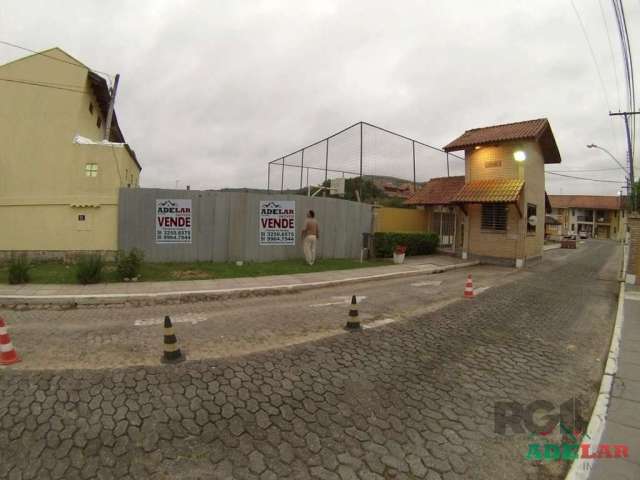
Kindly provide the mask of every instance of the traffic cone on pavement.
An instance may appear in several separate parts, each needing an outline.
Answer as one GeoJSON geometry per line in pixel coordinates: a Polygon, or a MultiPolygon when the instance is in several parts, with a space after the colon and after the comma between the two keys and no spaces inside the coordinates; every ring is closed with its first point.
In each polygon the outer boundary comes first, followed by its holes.
{"type": "Polygon", "coordinates": [[[464,293],[464,298],[473,298],[475,297],[475,293],[474,291],[472,277],[470,273],[467,278],[464,293]]]}
{"type": "Polygon", "coordinates": [[[12,344],[4,321],[2,317],[0,317],[0,365],[8,365],[19,362],[20,360],[15,349],[12,344]]]}
{"type": "Polygon", "coordinates": [[[349,311],[349,319],[346,324],[345,329],[351,331],[360,330],[361,328],[357,306],[357,301],[355,295],[353,295],[351,301],[351,307],[349,311]]]}
{"type": "Polygon", "coordinates": [[[174,332],[171,320],[169,316],[165,316],[164,325],[164,353],[161,359],[161,363],[178,363],[184,361],[185,357],[182,353],[178,345],[177,339],[174,332]]]}

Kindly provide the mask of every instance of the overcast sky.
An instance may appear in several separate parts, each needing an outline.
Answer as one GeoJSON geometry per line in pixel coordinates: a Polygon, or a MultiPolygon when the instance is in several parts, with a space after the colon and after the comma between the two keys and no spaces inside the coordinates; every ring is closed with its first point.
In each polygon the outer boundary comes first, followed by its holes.
{"type": "MultiPolygon", "coordinates": [[[[108,2],[3,0],[0,4],[0,39],[40,51],[57,45],[93,69],[122,74],[116,107],[123,133],[143,164],[142,186],[174,187],[178,181],[193,188],[266,187],[267,162],[363,119],[441,148],[469,128],[542,117],[549,117],[563,161],[546,169],[555,171],[615,168],[615,163],[604,154],[584,148],[588,142],[606,146],[622,163],[626,160],[622,119],[611,120],[606,113],[624,106],[621,54],[609,0],[574,0],[595,53],[604,88],[570,0],[502,1],[300,1],[162,1],[108,2]],[[605,21],[613,44],[610,50],[605,21]]],[[[577,181],[546,175],[549,193],[616,194],[623,182],[622,170],[567,174],[621,181],[617,184],[577,181]]],[[[626,0],[625,4],[632,45],[640,38],[640,2],[626,0]]],[[[0,45],[0,63],[23,56],[26,52],[0,45]]],[[[410,166],[403,161],[393,170],[400,176],[411,177],[410,166]]],[[[420,172],[445,173],[440,157],[436,168],[419,165],[420,172]]]]}

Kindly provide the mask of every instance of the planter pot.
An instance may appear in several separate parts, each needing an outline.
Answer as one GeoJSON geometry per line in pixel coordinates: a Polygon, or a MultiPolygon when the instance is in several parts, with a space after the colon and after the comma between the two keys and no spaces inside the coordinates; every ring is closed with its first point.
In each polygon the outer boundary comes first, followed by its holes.
{"type": "Polygon", "coordinates": [[[398,254],[394,252],[393,255],[393,260],[394,264],[401,264],[403,263],[405,258],[405,254],[398,254]]]}

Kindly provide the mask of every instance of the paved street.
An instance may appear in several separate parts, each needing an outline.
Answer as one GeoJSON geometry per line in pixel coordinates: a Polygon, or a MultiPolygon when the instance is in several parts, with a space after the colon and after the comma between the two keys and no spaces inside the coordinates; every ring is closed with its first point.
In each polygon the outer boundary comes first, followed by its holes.
{"type": "MultiPolygon", "coordinates": [[[[380,305],[386,304],[385,290],[403,288],[410,297],[412,280],[366,287],[377,288],[369,306],[370,319],[402,311],[401,320],[355,334],[326,335],[317,341],[238,357],[201,359],[174,366],[137,366],[125,368],[84,370],[0,369],[0,478],[203,478],[264,478],[377,479],[394,478],[463,479],[561,478],[565,465],[536,463],[525,460],[529,434],[494,434],[493,403],[502,400],[528,402],[543,398],[556,404],[576,396],[591,407],[598,386],[615,314],[618,258],[614,243],[593,241],[576,251],[552,251],[541,265],[511,276],[502,271],[502,279],[475,299],[446,303],[435,311],[405,308],[394,294],[382,315],[380,305]]],[[[80,337],[67,340],[65,358],[85,349],[80,337]]],[[[87,319],[102,314],[96,309],[55,314],[83,315],[87,319]]],[[[271,298],[284,309],[298,295],[271,298]]],[[[179,330],[217,324],[212,320],[193,325],[179,324],[179,330]]],[[[131,311],[111,311],[132,323],[131,311]]],[[[338,305],[324,315],[332,318],[345,305],[338,305]]],[[[29,336],[19,325],[15,341],[29,336]]],[[[225,305],[215,304],[218,314],[223,315],[225,305]]],[[[195,337],[196,330],[183,339],[186,343],[195,337]]],[[[41,338],[42,344],[60,339],[41,338]]],[[[294,312],[303,319],[306,310],[294,312]]]]}
{"type": "Polygon", "coordinates": [[[329,288],[324,288],[277,296],[241,298],[212,302],[128,308],[118,307],[62,310],[0,311],[9,324],[12,337],[25,360],[12,369],[97,368],[160,364],[163,334],[162,326],[165,315],[170,315],[183,348],[187,350],[189,359],[206,359],[251,353],[346,333],[344,328],[352,293],[358,297],[361,322],[368,326],[392,320],[397,321],[418,316],[460,299],[468,272],[472,271],[477,289],[492,288],[512,279],[517,270],[491,266],[483,266],[431,275],[422,275],[329,288]]]}

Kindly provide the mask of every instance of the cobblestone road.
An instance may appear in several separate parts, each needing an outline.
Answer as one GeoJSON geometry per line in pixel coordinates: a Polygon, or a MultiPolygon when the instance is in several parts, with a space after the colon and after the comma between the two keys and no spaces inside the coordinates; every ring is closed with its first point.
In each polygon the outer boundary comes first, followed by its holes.
{"type": "Polygon", "coordinates": [[[591,404],[612,325],[616,294],[614,244],[593,242],[564,261],[542,265],[516,281],[491,290],[471,301],[460,301],[422,318],[280,350],[233,359],[189,362],[176,366],[83,371],[0,371],[0,478],[158,478],[276,479],[281,478],[357,479],[412,478],[443,479],[472,478],[559,478],[562,467],[530,464],[525,459],[527,435],[499,436],[493,433],[493,404],[499,400],[530,401],[541,398],[559,402],[575,395],[591,404]]]}

